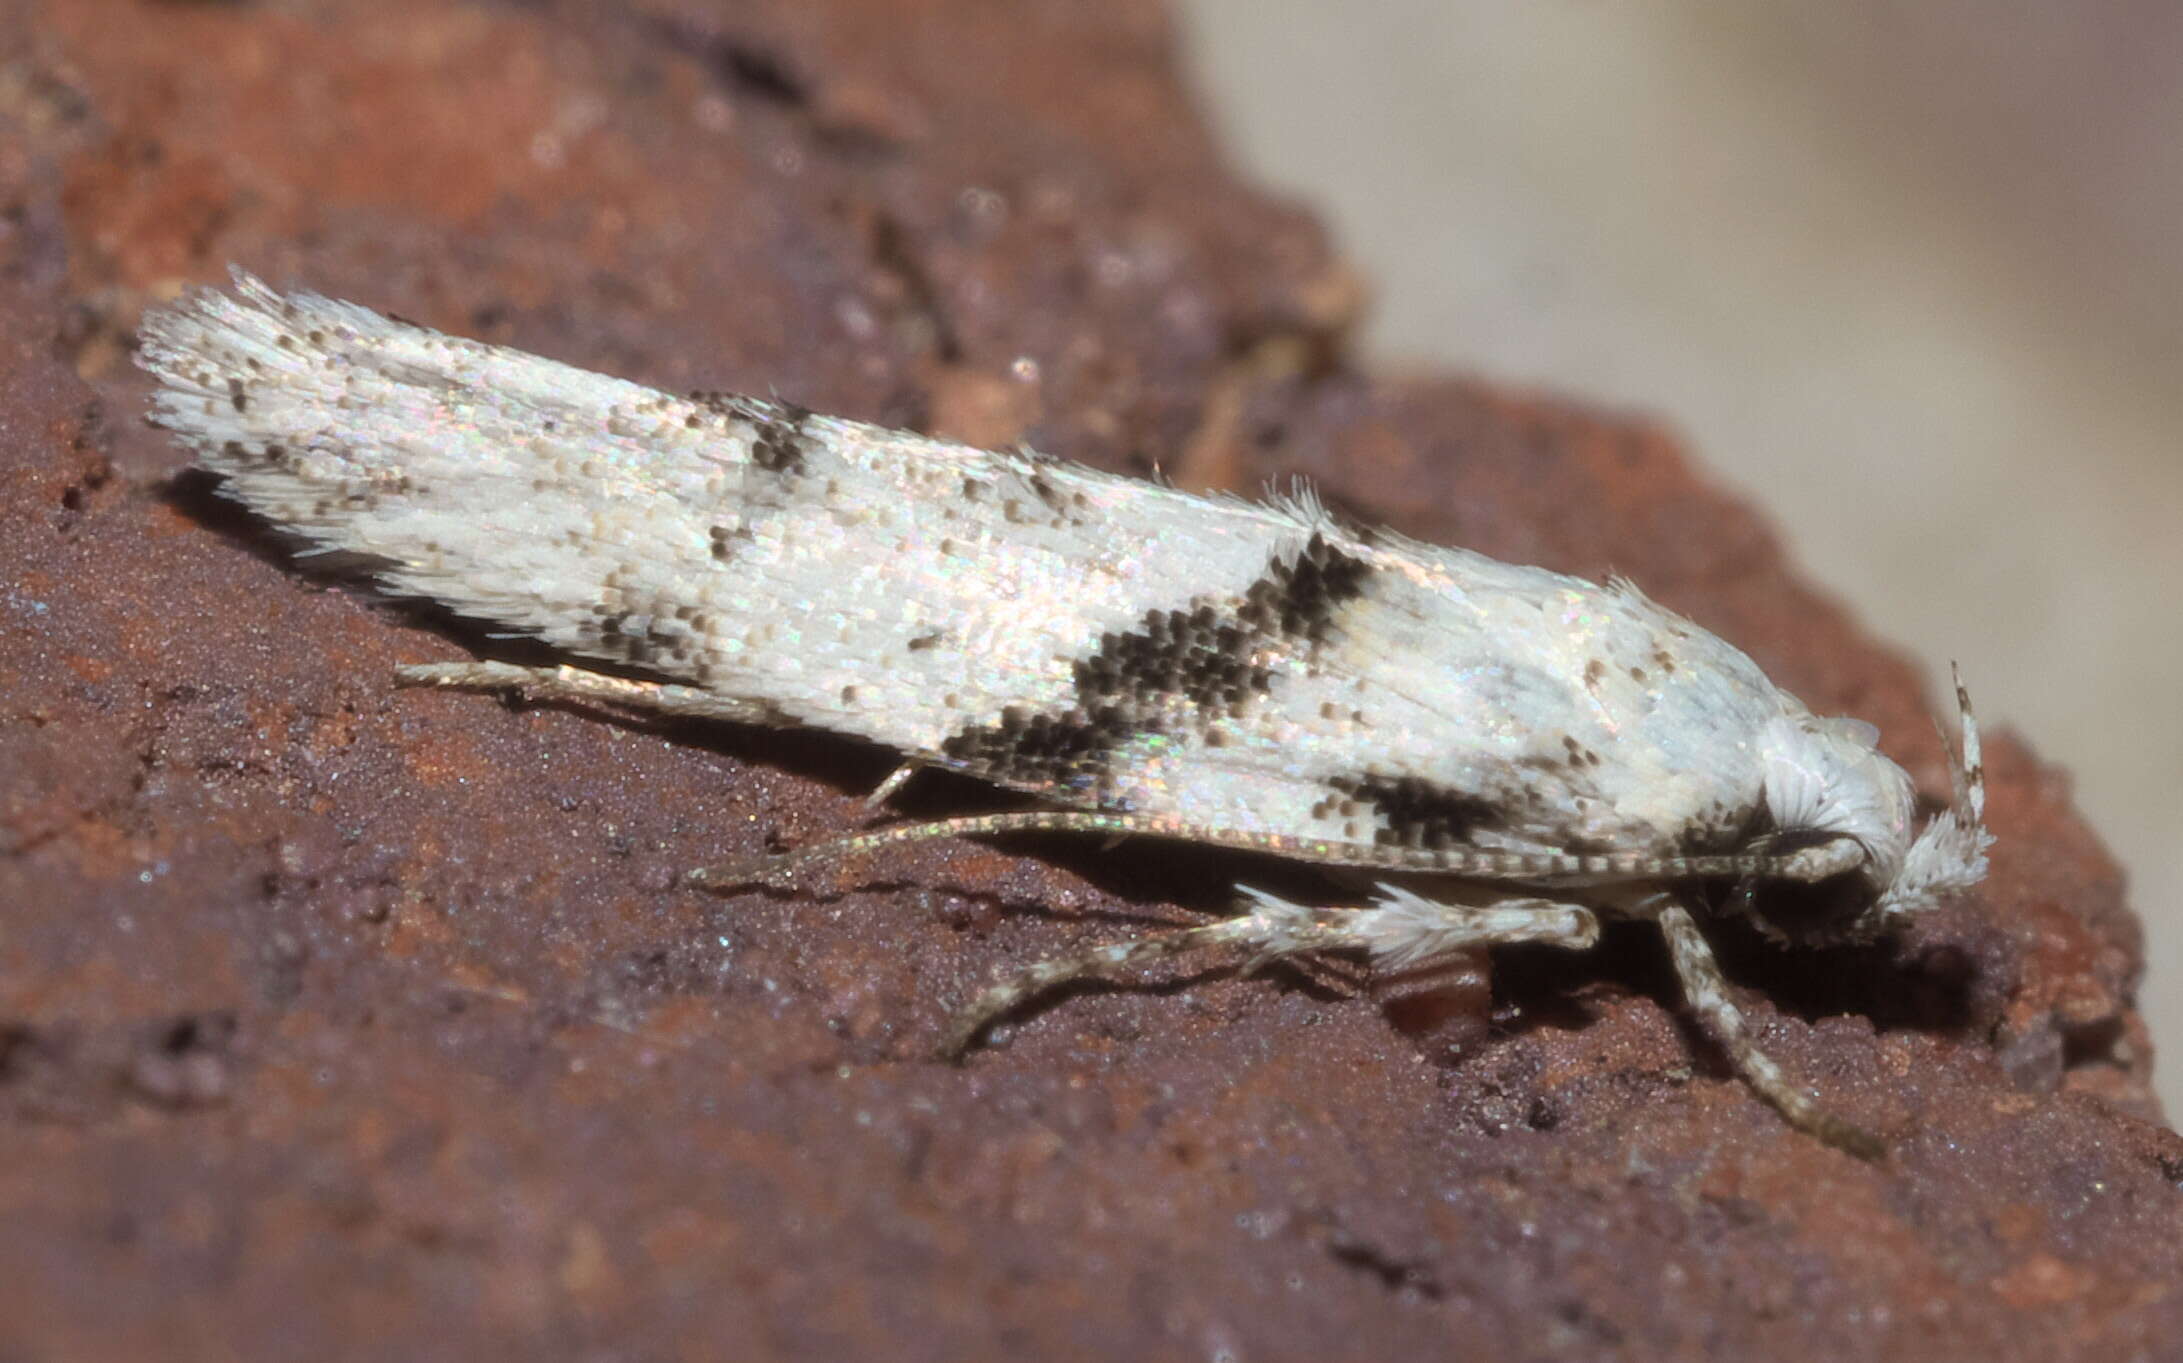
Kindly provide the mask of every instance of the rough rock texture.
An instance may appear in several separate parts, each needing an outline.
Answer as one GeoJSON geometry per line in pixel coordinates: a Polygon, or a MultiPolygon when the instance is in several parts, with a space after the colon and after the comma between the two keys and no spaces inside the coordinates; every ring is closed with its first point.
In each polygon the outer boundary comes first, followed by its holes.
{"type": "MultiPolygon", "coordinates": [[[[959,1070],[925,1059],[949,1009],[997,966],[1221,907],[1231,878],[1281,870],[1153,847],[930,845],[840,895],[709,898],[674,883],[679,869],[850,826],[886,755],[825,737],[632,722],[391,687],[392,666],[497,647],[478,632],[305,576],[138,421],[144,386],[125,356],[141,308],[227,263],[666,386],[771,389],[819,408],[1237,488],[1300,472],[1357,515],[1530,562],[1625,574],[1744,646],[1817,707],[1867,717],[1936,795],[1944,781],[1919,679],[1792,574],[1753,513],[1695,478],[1668,437],[1640,422],[1456,381],[1373,382],[1342,356],[1357,292],[1312,221],[1231,179],[1178,84],[1166,18],[1150,0],[149,3],[0,0],[0,1358],[1317,1358],[2123,1359],[2183,1353],[2183,1141],[2158,1125],[2132,996],[2140,957],[2116,870],[2069,806],[2065,779],[2003,736],[1989,754],[1998,849],[1989,886],[1900,949],[1790,957],[1741,939],[1727,949],[1777,1055],[1896,1149],[1869,1167],[1783,1128],[1679,1018],[1656,943],[1622,932],[1585,958],[1511,952],[1434,992],[1397,997],[1338,967],[1060,999],[959,1070]]],[[[910,803],[925,812],[990,806],[977,788],[933,780],[910,803]]]]}

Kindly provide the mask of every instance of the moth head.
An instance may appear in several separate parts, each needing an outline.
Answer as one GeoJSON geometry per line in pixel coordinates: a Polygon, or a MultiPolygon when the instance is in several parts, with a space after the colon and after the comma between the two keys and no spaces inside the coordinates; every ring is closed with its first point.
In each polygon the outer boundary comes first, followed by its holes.
{"type": "Polygon", "coordinates": [[[1817,945],[1870,940],[1984,878],[1991,836],[1983,826],[1984,787],[1977,728],[1967,695],[1957,680],[1963,751],[1949,754],[1955,798],[1950,808],[1914,829],[1915,792],[1907,773],[1876,749],[1877,730],[1859,720],[1817,718],[1799,708],[1772,721],[1761,743],[1765,804],[1773,826],[1752,849],[1767,866],[1763,889],[1755,880],[1742,887],[1743,908],[1763,932],[1787,943],[1817,945]]]}

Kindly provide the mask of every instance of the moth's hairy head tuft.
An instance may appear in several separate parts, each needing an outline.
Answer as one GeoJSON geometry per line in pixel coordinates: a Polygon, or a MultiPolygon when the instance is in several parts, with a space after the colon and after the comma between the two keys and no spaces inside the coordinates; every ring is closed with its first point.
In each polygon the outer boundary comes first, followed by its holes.
{"type": "Polygon", "coordinates": [[[1979,882],[1987,872],[1987,851],[1993,840],[1983,825],[1985,794],[1979,733],[1961,678],[1956,683],[1962,735],[1962,753],[1950,752],[1953,805],[1912,833],[1913,788],[1907,774],[1875,748],[1876,732],[1859,721],[1815,718],[1796,709],[1769,726],[1762,748],[1765,767],[1765,806],[1772,825],[1748,847],[1781,870],[1762,890],[1754,881],[1740,888],[1736,901],[1765,932],[1784,942],[1811,945],[1869,940],[1979,882]],[[1812,869],[1799,875],[1800,861],[1812,869]]]}

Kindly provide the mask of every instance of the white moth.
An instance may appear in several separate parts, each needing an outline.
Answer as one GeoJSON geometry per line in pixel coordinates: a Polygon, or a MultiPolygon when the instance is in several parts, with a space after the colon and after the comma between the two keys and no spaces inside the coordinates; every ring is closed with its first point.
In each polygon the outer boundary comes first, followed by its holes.
{"type": "MultiPolygon", "coordinates": [[[[1604,916],[1658,924],[1690,1004],[1749,1084],[1797,1126],[1866,1155],[1878,1142],[1827,1112],[1759,1049],[1698,926],[1698,915],[1742,914],[1787,945],[1870,939],[1982,878],[1986,864],[1977,732],[1959,684],[1963,740],[1954,806],[1914,830],[1912,784],[1861,722],[1816,717],[1737,650],[1615,580],[1604,585],[1342,524],[1305,494],[1262,504],[1189,494],[1023,453],[991,453],[732,394],[679,397],[308,294],[282,295],[238,271],[236,295],[204,292],[144,319],[141,361],[161,381],[152,410],[245,505],[323,548],[363,556],[381,585],[664,681],[488,662],[403,668],[401,680],[854,735],[903,751],[906,766],[952,768],[1061,807],[886,828],[826,845],[829,856],[935,836],[1046,829],[1186,840],[1375,873],[1363,903],[1307,906],[1246,888],[1237,916],[1041,964],[991,987],[960,1016],[957,1043],[1050,985],[1186,950],[1225,944],[1262,960],[1339,949],[1405,968],[1484,944],[1591,946],[1604,916]]],[[[748,865],[697,876],[750,883],[748,865]]]]}

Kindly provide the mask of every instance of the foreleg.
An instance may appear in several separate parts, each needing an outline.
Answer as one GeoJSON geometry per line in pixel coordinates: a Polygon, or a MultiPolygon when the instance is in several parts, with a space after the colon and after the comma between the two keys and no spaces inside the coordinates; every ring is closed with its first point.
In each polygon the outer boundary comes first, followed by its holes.
{"type": "Polygon", "coordinates": [[[1825,1111],[1809,1091],[1797,1085],[1760,1047],[1747,1019],[1730,996],[1728,982],[1692,915],[1682,904],[1663,897],[1652,913],[1667,942],[1688,1007],[1727,1056],[1740,1077],[1793,1126],[1861,1158],[1872,1160],[1885,1155],[1885,1145],[1876,1136],[1825,1111]]]}

